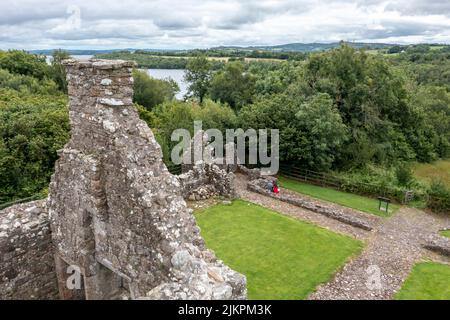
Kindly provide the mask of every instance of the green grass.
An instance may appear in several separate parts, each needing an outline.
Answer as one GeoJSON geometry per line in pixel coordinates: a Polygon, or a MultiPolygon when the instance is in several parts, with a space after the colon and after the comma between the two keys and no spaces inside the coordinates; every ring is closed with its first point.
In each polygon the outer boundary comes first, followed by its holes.
{"type": "Polygon", "coordinates": [[[308,223],[296,220],[259,206],[240,200],[236,200],[230,205],[221,204],[196,212],[196,218],[208,248],[214,250],[217,256],[233,269],[247,276],[248,294],[249,299],[305,299],[320,283],[327,282],[332,276],[351,256],[360,252],[363,246],[362,242],[332,232],[308,223]]]}
{"type": "Polygon", "coordinates": [[[446,184],[450,187],[450,160],[441,160],[431,163],[426,163],[416,164],[414,168],[414,175],[419,179],[425,182],[430,182],[434,179],[442,180],[446,184]]]}
{"type": "Polygon", "coordinates": [[[420,263],[415,265],[411,273],[405,282],[401,290],[397,293],[395,298],[398,300],[450,300],[450,266],[448,265],[430,262],[420,263]]]}
{"type": "Polygon", "coordinates": [[[440,232],[442,236],[450,238],[450,230],[444,230],[446,231],[442,231],[440,232]]]}
{"type": "Polygon", "coordinates": [[[299,182],[295,180],[284,177],[279,177],[280,188],[284,188],[319,199],[331,202],[368,213],[383,217],[388,216],[400,208],[399,205],[390,203],[389,207],[389,213],[387,213],[378,209],[378,200],[358,195],[340,191],[333,189],[299,182]]]}

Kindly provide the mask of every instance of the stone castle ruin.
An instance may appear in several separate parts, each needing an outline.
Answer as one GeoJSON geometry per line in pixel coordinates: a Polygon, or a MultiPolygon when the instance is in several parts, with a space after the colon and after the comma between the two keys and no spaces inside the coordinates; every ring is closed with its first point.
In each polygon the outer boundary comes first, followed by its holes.
{"type": "MultiPolygon", "coordinates": [[[[206,248],[191,209],[187,208],[184,198],[191,193],[187,191],[186,180],[192,181],[189,175],[200,175],[189,171],[180,177],[172,175],[163,163],[161,149],[147,125],[140,119],[132,103],[132,70],[134,66],[132,62],[97,60],[81,61],[69,60],[65,62],[69,87],[69,113],[71,125],[71,139],[60,153],[51,182],[48,199],[12,207],[0,212],[0,299],[156,299],[246,299],[246,281],[244,276],[230,269],[206,248]],[[67,285],[78,274],[80,279],[79,286],[74,289],[67,285]]],[[[200,176],[225,196],[233,196],[231,177],[227,171],[214,167],[202,172],[200,176]]]]}

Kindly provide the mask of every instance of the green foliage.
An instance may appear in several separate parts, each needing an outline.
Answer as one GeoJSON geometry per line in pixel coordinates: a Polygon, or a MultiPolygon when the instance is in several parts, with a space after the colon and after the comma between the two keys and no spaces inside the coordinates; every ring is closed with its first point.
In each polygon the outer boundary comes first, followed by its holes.
{"type": "Polygon", "coordinates": [[[103,59],[116,59],[134,61],[137,63],[139,68],[169,69],[185,69],[189,60],[185,58],[171,57],[166,57],[156,56],[152,54],[140,51],[133,53],[126,51],[118,52],[103,54],[96,55],[96,58],[103,59]]]}
{"type": "Polygon", "coordinates": [[[450,191],[449,187],[447,187],[445,183],[440,180],[434,179],[431,183],[428,191],[429,199],[427,204],[429,208],[437,212],[450,213],[450,191]]]}
{"type": "Polygon", "coordinates": [[[196,218],[207,246],[215,252],[217,256],[233,269],[245,275],[247,279],[249,299],[305,299],[320,284],[329,281],[335,272],[352,256],[361,252],[363,244],[349,237],[339,235],[317,226],[284,216],[278,213],[244,201],[236,200],[230,205],[219,205],[211,207],[196,213],[196,218]]]}
{"type": "Polygon", "coordinates": [[[10,73],[9,71],[4,69],[0,69],[0,88],[8,88],[13,89],[25,95],[30,94],[56,95],[60,93],[57,84],[51,80],[46,79],[40,80],[31,76],[10,73]]]}
{"type": "Polygon", "coordinates": [[[177,84],[172,80],[162,80],[151,78],[145,71],[133,70],[134,86],[134,93],[133,98],[134,102],[139,104],[143,106],[149,110],[152,110],[155,106],[167,101],[173,100],[176,93],[179,89],[177,84]]]}
{"type": "Polygon", "coordinates": [[[186,67],[185,81],[189,84],[188,90],[191,96],[197,97],[202,104],[204,98],[207,93],[209,89],[212,74],[211,65],[210,61],[204,56],[199,56],[190,60],[186,67]]]}
{"type": "Polygon", "coordinates": [[[399,185],[402,186],[408,187],[414,179],[414,177],[412,169],[409,165],[405,163],[401,163],[395,170],[395,174],[399,185]]]}
{"type": "Polygon", "coordinates": [[[327,94],[317,94],[304,103],[300,105],[298,111],[295,115],[295,122],[298,129],[298,133],[303,137],[300,149],[304,150],[299,156],[310,168],[314,167],[324,169],[330,168],[334,160],[334,151],[340,147],[344,143],[347,138],[347,127],[343,124],[341,116],[333,104],[333,102],[327,94]]]}
{"type": "Polygon", "coordinates": [[[15,50],[11,50],[0,55],[0,69],[4,69],[8,70],[11,74],[19,74],[33,77],[42,80],[49,75],[49,67],[46,63],[46,59],[45,56],[40,56],[29,54],[23,51],[15,50]]]}
{"type": "Polygon", "coordinates": [[[136,103],[135,102],[135,106],[139,114],[140,119],[144,120],[150,128],[153,128],[154,127],[156,122],[156,118],[155,114],[144,107],[136,103]]]}
{"type": "Polygon", "coordinates": [[[177,129],[187,129],[193,137],[193,125],[195,120],[201,120],[203,124],[203,131],[213,127],[223,132],[228,128],[235,128],[236,117],[232,109],[225,105],[217,103],[207,99],[201,105],[195,101],[181,102],[183,101],[173,101],[164,103],[156,107],[153,114],[155,118],[154,121],[154,130],[157,140],[161,144],[164,156],[164,160],[168,165],[170,162],[170,150],[179,142],[172,142],[171,139],[172,132],[177,129]]]}
{"type": "Polygon", "coordinates": [[[229,104],[233,109],[237,110],[252,101],[254,90],[254,79],[252,75],[244,72],[244,63],[237,61],[235,62],[231,62],[226,64],[224,69],[215,74],[211,82],[210,94],[212,99],[218,101],[229,104]]]}
{"type": "Polygon", "coordinates": [[[52,78],[57,84],[59,88],[62,92],[67,93],[67,86],[66,75],[64,67],[62,64],[62,61],[70,58],[70,54],[67,52],[63,50],[55,50],[53,53],[52,57],[51,68],[51,74],[52,78]]]}
{"type": "Polygon", "coordinates": [[[68,139],[69,135],[69,124],[67,106],[67,98],[62,95],[25,95],[16,91],[4,89],[0,89],[0,182],[0,201],[7,201],[17,198],[29,197],[38,193],[47,186],[54,167],[54,163],[57,158],[57,150],[61,149],[68,139]]]}
{"type": "Polygon", "coordinates": [[[320,94],[304,101],[284,95],[269,96],[253,104],[244,107],[239,114],[240,125],[246,129],[250,128],[259,129],[269,128],[280,130],[280,157],[282,161],[296,164],[300,166],[322,170],[330,168],[336,155],[336,150],[345,142],[347,135],[346,127],[328,95],[320,94]]]}

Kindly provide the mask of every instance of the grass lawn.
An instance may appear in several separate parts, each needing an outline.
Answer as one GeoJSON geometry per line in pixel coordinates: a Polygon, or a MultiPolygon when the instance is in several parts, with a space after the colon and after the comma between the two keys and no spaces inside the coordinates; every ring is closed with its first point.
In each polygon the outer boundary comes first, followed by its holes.
{"type": "Polygon", "coordinates": [[[420,263],[415,265],[411,273],[398,293],[395,298],[399,300],[450,300],[450,266],[448,265],[430,262],[420,263]]]}
{"type": "Polygon", "coordinates": [[[450,230],[444,230],[446,231],[441,231],[441,235],[445,236],[446,237],[450,238],[450,230]]]}
{"type": "Polygon", "coordinates": [[[450,160],[441,160],[431,163],[423,163],[415,165],[414,170],[414,175],[419,179],[426,182],[430,182],[434,179],[441,180],[449,186],[450,186],[450,160]]]}
{"type": "Polygon", "coordinates": [[[196,217],[207,246],[216,252],[217,256],[233,269],[247,276],[248,294],[249,299],[305,299],[320,283],[327,282],[338,269],[352,256],[360,252],[363,246],[362,242],[332,232],[308,223],[293,219],[251,203],[236,199],[231,205],[221,204],[196,212],[196,217]]]}
{"type": "Polygon", "coordinates": [[[334,203],[368,213],[384,217],[388,216],[400,208],[399,205],[390,203],[389,207],[389,213],[387,213],[378,209],[378,200],[350,193],[340,191],[330,188],[322,187],[310,184],[303,183],[295,180],[284,177],[279,177],[279,183],[281,188],[284,188],[316,198],[334,203]]]}

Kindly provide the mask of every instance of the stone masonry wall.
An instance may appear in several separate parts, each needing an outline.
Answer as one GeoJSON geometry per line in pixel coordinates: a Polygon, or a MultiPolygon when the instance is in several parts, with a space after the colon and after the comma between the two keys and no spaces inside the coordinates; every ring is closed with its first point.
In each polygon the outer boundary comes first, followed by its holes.
{"type": "Polygon", "coordinates": [[[58,299],[58,292],[51,239],[49,222],[44,200],[17,205],[0,211],[0,299],[58,299]]]}
{"type": "MultiPolygon", "coordinates": [[[[194,216],[182,197],[180,181],[168,171],[162,160],[161,149],[148,125],[140,119],[132,103],[132,63],[123,61],[90,60],[81,62],[69,59],[66,63],[70,103],[71,139],[61,152],[51,181],[48,205],[56,258],[63,265],[78,265],[83,275],[86,299],[107,299],[120,297],[162,299],[242,299],[246,297],[246,284],[245,277],[235,272],[216,259],[213,253],[206,249],[194,216]],[[114,278],[117,295],[112,295],[111,282],[105,280],[114,278]]],[[[58,272],[59,283],[64,283],[64,272],[58,272]]],[[[72,298],[61,289],[62,298],[72,298]]]]}

